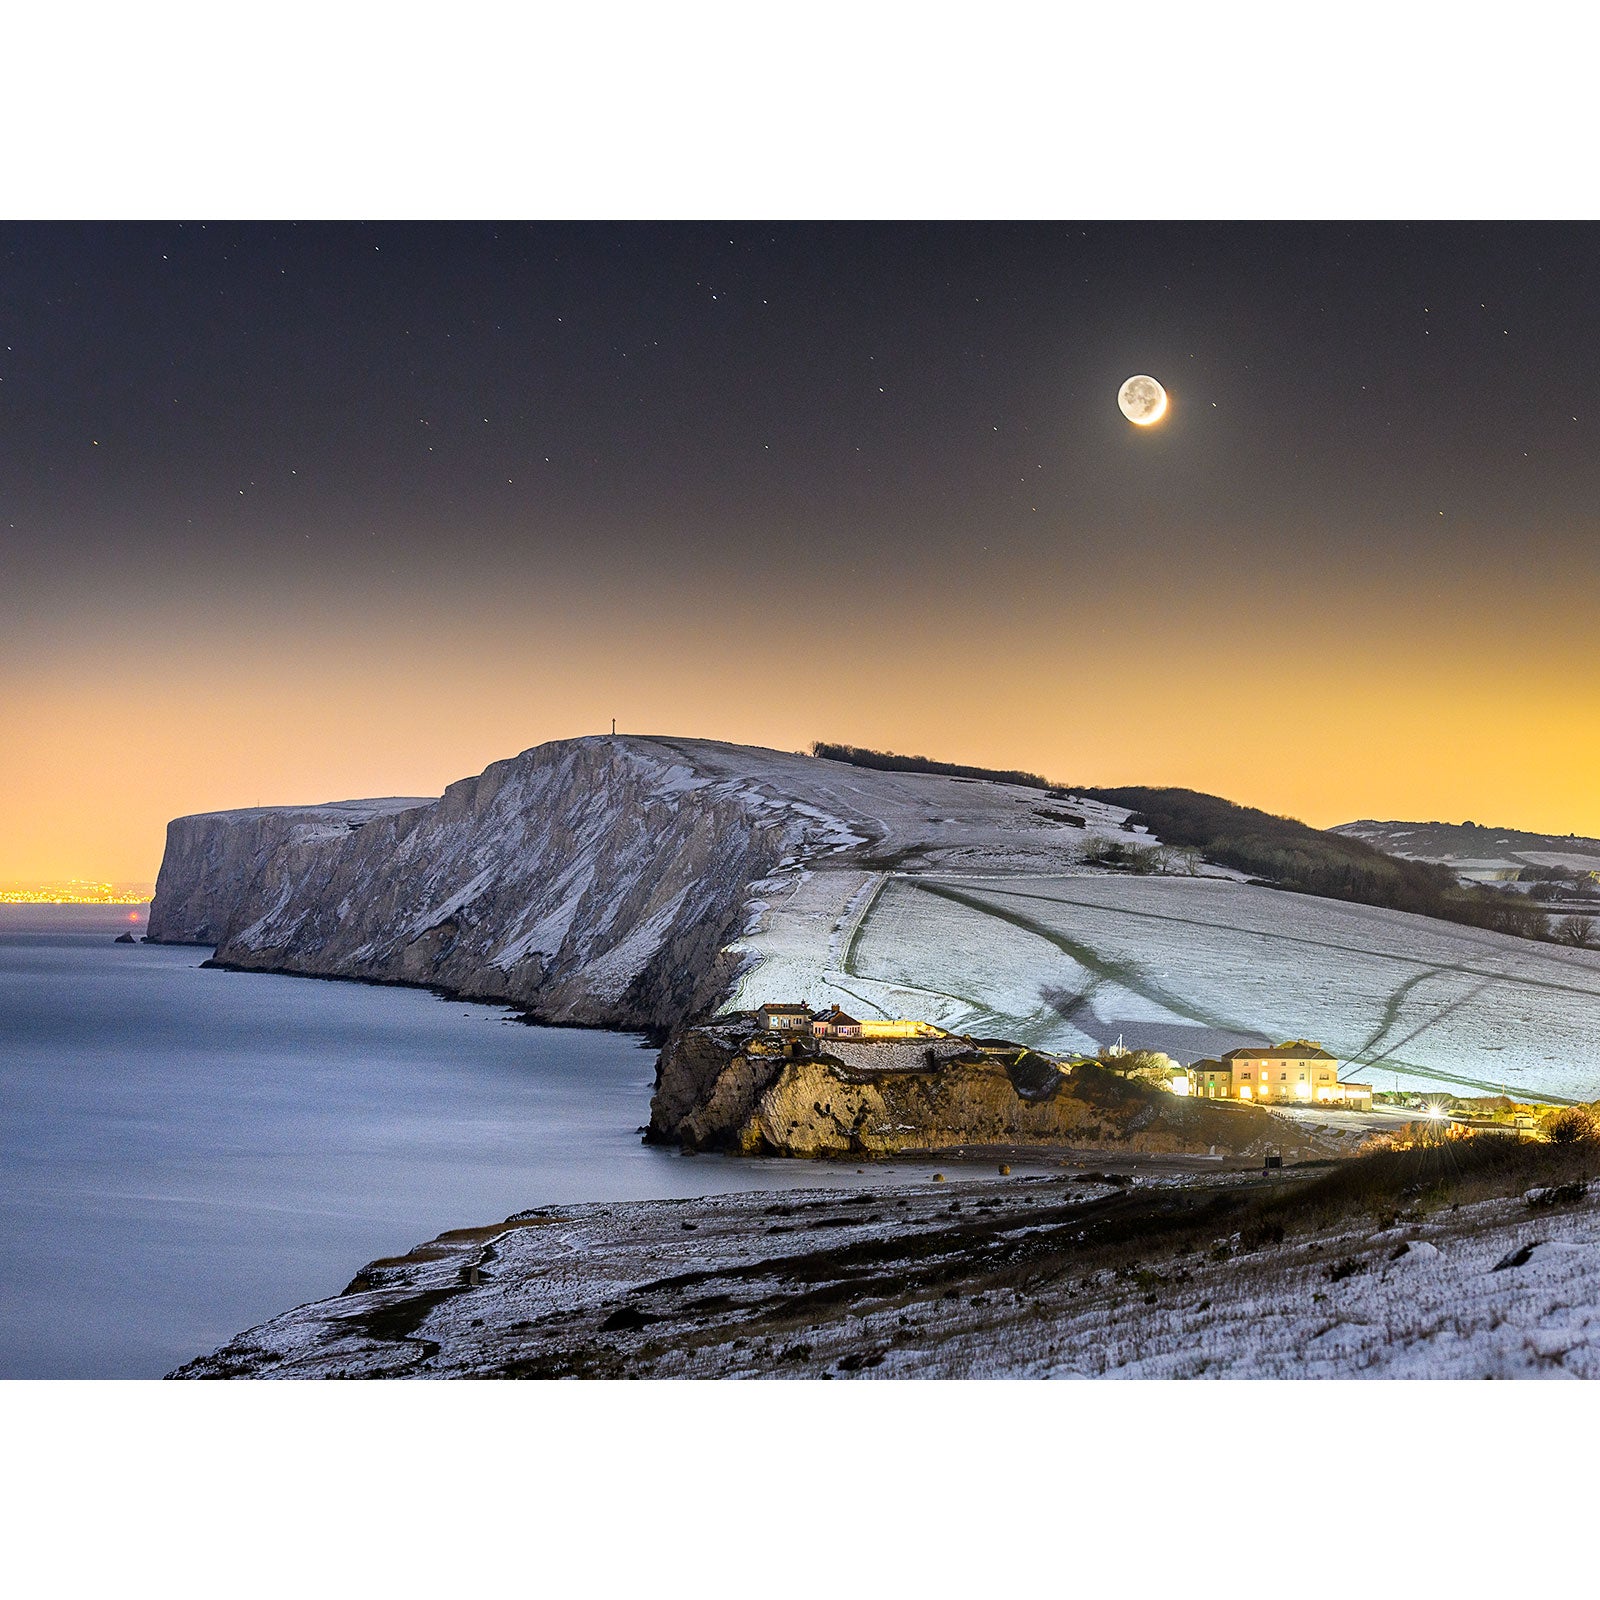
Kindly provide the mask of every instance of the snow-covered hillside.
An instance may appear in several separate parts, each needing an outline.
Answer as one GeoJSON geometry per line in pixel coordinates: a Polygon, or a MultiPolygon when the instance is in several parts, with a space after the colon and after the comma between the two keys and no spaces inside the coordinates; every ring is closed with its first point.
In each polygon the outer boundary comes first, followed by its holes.
{"type": "Polygon", "coordinates": [[[1117,1162],[1122,1171],[930,1183],[925,1169],[898,1185],[864,1190],[721,1195],[696,1200],[540,1207],[493,1225],[453,1230],[403,1256],[365,1266],[342,1294],[284,1312],[176,1371],[175,1378],[768,1377],[1475,1378],[1600,1377],[1600,1317],[1593,1288],[1600,1269],[1600,1206],[1592,1195],[1537,1188],[1376,1222],[1366,1210],[1312,1227],[1264,1229],[1244,1207],[1294,1196],[1282,1181],[1117,1162]],[[1209,1229],[1185,1221],[1205,1210],[1209,1229]]]}
{"type": "Polygon", "coordinates": [[[1365,819],[1338,826],[1332,832],[1356,838],[1390,854],[1413,859],[1446,863],[1464,869],[1476,862],[1498,861],[1515,864],[1565,868],[1581,872],[1600,871],[1600,840],[1574,834],[1546,834],[1466,823],[1384,821],[1365,819]]]}
{"type": "Polygon", "coordinates": [[[771,999],[837,1003],[858,1015],[907,1015],[1065,1053],[1123,1038],[1189,1058],[1267,1039],[1316,1036],[1372,1082],[1588,1098],[1600,1094],[1600,953],[1563,949],[1403,914],[1250,887],[1228,872],[1138,878],[1089,865],[1096,844],[1131,841],[1122,810],[1014,785],[856,767],[779,752],[679,738],[599,737],[545,744],[451,787],[439,801],[206,814],[173,822],[151,917],[151,937],[217,943],[219,959],[241,966],[434,984],[465,995],[510,1000],[552,1020],[655,1027],[771,999]]]}
{"type": "Polygon", "coordinates": [[[1349,1065],[1343,1075],[1376,1085],[1588,1099],[1600,1093],[1600,954],[1522,940],[1426,918],[1216,879],[1095,874],[1017,875],[894,874],[874,878],[863,895],[858,879],[828,871],[806,886],[807,915],[773,919],[743,946],[773,955],[747,972],[737,996],[740,1005],[791,995],[838,997],[861,1012],[920,1015],[953,1029],[997,1035],[1052,1051],[1088,1050],[1121,1034],[1128,1045],[1162,1048],[1183,1061],[1265,1039],[1316,1037],[1349,1065]],[[824,939],[816,908],[823,887],[837,879],[838,932],[824,939]]]}

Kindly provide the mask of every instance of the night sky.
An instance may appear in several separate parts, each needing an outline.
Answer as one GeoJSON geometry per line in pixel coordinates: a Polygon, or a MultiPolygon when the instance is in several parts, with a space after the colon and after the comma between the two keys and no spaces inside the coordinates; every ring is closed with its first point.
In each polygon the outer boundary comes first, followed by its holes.
{"type": "Polygon", "coordinates": [[[186,811],[375,794],[424,794],[541,740],[610,727],[800,748],[818,736],[1030,770],[1075,783],[1179,782],[1328,825],[1360,816],[1450,818],[1600,834],[1600,228],[1588,224],[248,225],[0,226],[0,877],[153,878],[166,819],[186,811]],[[1136,430],[1117,411],[1117,386],[1134,372],[1155,375],[1172,397],[1164,422],[1136,430]]]}

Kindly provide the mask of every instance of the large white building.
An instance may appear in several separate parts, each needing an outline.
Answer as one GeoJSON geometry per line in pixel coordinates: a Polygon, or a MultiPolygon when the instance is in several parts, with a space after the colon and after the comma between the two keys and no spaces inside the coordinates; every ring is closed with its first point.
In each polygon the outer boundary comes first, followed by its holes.
{"type": "Polygon", "coordinates": [[[1339,1059],[1313,1041],[1290,1041],[1275,1048],[1247,1047],[1229,1052],[1220,1059],[1198,1061],[1189,1070],[1191,1092],[1198,1097],[1274,1103],[1326,1105],[1365,1110],[1371,1108],[1372,1086],[1339,1081],[1339,1059]]]}

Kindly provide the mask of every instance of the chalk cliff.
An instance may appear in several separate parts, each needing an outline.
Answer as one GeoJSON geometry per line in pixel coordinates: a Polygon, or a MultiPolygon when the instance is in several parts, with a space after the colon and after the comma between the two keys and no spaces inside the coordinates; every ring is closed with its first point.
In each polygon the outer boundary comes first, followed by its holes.
{"type": "Polygon", "coordinates": [[[738,935],[769,872],[793,872],[800,860],[863,842],[836,818],[773,794],[748,774],[708,772],[658,740],[594,737],[541,745],[448,788],[437,801],[394,800],[197,815],[173,821],[150,915],[152,940],[216,943],[218,961],[235,967],[437,985],[464,996],[511,1001],[551,1021],[664,1029],[714,1003],[729,986],[738,962],[721,954],[738,935]]]}
{"type": "Polygon", "coordinates": [[[433,801],[386,800],[193,816],[173,822],[149,925],[153,938],[215,944],[224,964],[419,984],[517,1005],[552,1021],[659,1030],[776,1000],[838,1005],[860,1018],[916,1017],[956,1034],[1011,1039],[1058,1056],[1091,1055],[1116,1040],[1190,1060],[1247,1045],[1314,1037],[1361,1076],[1381,1070],[1383,1085],[1593,1100],[1593,1018],[1600,999],[1600,952],[1544,945],[1419,916],[1255,886],[1168,848],[1129,813],[1080,794],[958,776],[867,769],[824,759],[694,739],[623,736],[552,742],[492,766],[433,801]]]}
{"type": "MultiPolygon", "coordinates": [[[[1033,872],[1072,864],[1088,834],[1035,789],[927,775],[868,771],[830,761],[703,740],[599,736],[544,744],[449,787],[439,800],[384,800],[200,814],[172,822],[149,921],[152,940],[216,944],[218,962],[238,967],[434,985],[468,997],[506,1000],[550,1021],[665,1030],[729,1001],[742,974],[772,965],[772,981],[827,996],[835,945],[889,865],[963,866],[975,859],[1033,872]],[[800,961],[774,962],[762,939],[800,961]]],[[[1124,814],[1090,804],[1079,807],[1110,832],[1124,814]]],[[[881,1001],[891,1014],[919,998],[896,992],[881,1001]]]]}

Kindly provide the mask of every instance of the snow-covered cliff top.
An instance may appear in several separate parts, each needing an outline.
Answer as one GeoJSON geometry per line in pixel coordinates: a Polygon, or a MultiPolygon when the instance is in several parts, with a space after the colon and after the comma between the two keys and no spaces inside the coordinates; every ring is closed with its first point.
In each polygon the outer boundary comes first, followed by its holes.
{"type": "Polygon", "coordinates": [[[1600,1088],[1592,1052],[1600,957],[1430,919],[1255,887],[1125,830],[1126,811],[1002,782],[860,768],[807,756],[681,737],[599,736],[541,745],[453,785],[435,802],[395,800],[205,814],[174,822],[150,919],[151,937],[217,944],[224,963],[437,986],[460,994],[517,1003],[550,1020],[657,1028],[771,1000],[838,1004],[858,1017],[907,1016],[1063,1053],[1090,1050],[1119,1038],[1190,1060],[1241,1045],[1317,1037],[1355,1078],[1396,1086],[1591,1098],[1600,1088]],[[1156,875],[1105,870],[1094,857],[1109,845],[1155,847],[1156,875]]]}

